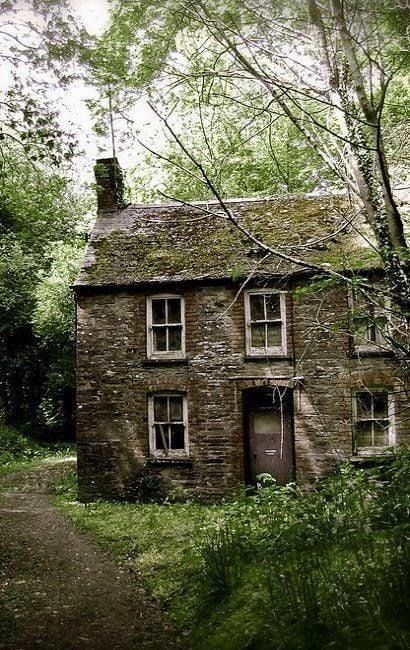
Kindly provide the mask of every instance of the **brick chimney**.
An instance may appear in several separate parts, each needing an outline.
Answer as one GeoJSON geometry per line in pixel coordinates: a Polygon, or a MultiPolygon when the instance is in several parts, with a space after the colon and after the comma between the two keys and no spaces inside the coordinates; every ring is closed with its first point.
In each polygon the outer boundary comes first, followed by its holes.
{"type": "Polygon", "coordinates": [[[121,169],[118,162],[117,158],[103,158],[97,160],[94,170],[97,186],[97,194],[98,210],[117,210],[124,207],[123,196],[123,178],[121,169]]]}

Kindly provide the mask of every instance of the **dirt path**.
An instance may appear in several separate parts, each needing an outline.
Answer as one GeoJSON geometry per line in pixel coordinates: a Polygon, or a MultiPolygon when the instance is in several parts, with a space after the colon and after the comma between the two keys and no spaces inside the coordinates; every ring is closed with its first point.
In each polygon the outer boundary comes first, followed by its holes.
{"type": "Polygon", "coordinates": [[[91,649],[138,648],[157,649],[174,648],[163,614],[155,610],[143,590],[138,588],[134,578],[124,571],[105,554],[86,536],[75,530],[50,503],[46,493],[51,471],[61,472],[61,468],[50,466],[46,480],[41,469],[0,477],[0,648],[24,650],[30,648],[75,650],[86,648],[91,649]]]}

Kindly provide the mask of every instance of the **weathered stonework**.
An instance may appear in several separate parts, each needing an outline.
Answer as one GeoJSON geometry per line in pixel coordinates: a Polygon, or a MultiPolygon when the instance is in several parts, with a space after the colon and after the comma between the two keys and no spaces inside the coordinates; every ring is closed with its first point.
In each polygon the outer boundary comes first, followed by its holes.
{"type": "MultiPolygon", "coordinates": [[[[103,159],[99,168],[100,211],[75,288],[77,303],[77,404],[79,495],[85,501],[101,497],[121,497],[129,491],[144,465],[161,474],[169,490],[176,486],[193,491],[198,497],[211,499],[229,493],[249,481],[251,460],[249,403],[267,387],[286,399],[286,435],[292,436],[291,470],[298,481],[308,484],[332,471],[337,462],[352,458],[353,407],[352,396],[355,390],[378,389],[394,395],[395,442],[403,442],[408,434],[405,384],[398,367],[388,353],[362,357],[352,354],[350,311],[346,288],[323,288],[292,262],[270,256],[261,259],[255,247],[223,218],[204,219],[202,206],[132,206],[122,209],[118,201],[119,179],[117,162],[103,159]],[[253,288],[285,292],[286,355],[258,359],[247,355],[243,283],[247,290],[253,288]],[[183,296],[185,309],[185,358],[160,360],[147,357],[147,298],[162,294],[183,296]],[[149,447],[149,397],[160,392],[178,392],[187,398],[189,453],[159,458],[149,447]]],[[[306,244],[306,260],[315,265],[331,264],[340,269],[347,254],[351,261],[356,255],[368,268],[378,260],[356,242],[353,230],[344,232],[349,204],[340,196],[231,201],[230,205],[239,222],[273,245],[306,244]]],[[[213,214],[217,216],[219,205],[212,205],[213,214]]]]}
{"type": "MultiPolygon", "coordinates": [[[[287,335],[289,355],[285,358],[262,360],[247,360],[245,355],[243,295],[235,300],[238,287],[229,282],[224,286],[201,285],[185,287],[186,351],[187,363],[147,361],[146,352],[146,297],[153,292],[139,291],[78,295],[78,336],[77,353],[79,473],[79,491],[82,499],[119,496],[132,479],[138,467],[149,459],[147,395],[160,391],[185,391],[188,399],[190,460],[180,462],[151,459],[152,466],[165,475],[169,484],[192,489],[198,496],[213,497],[228,493],[246,482],[243,406],[243,391],[253,385],[287,386],[293,393],[296,478],[306,484],[328,473],[338,460],[350,458],[352,453],[352,418],[351,389],[356,386],[381,386],[393,389],[398,380],[396,368],[388,358],[352,359],[350,353],[350,339],[347,329],[347,297],[341,290],[292,298],[292,290],[287,295],[287,335]]],[[[404,422],[396,417],[396,435],[399,442],[405,437],[404,422]]],[[[174,286],[167,290],[181,294],[180,286],[174,286]]]]}

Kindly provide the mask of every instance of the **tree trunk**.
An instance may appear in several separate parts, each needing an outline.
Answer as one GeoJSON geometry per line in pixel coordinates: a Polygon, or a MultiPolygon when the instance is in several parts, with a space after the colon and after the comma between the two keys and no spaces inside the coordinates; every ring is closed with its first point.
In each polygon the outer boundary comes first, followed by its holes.
{"type": "Polygon", "coordinates": [[[395,250],[400,247],[406,248],[402,221],[392,195],[389,173],[383,145],[377,113],[367,95],[365,84],[355,52],[354,44],[347,28],[342,6],[339,0],[331,0],[331,10],[346,62],[346,70],[338,69],[336,61],[332,62],[322,14],[315,0],[306,0],[311,21],[316,30],[320,51],[320,62],[328,87],[329,99],[336,109],[341,129],[349,143],[350,161],[368,222],[374,233],[385,269],[387,280],[395,303],[408,310],[410,295],[408,277],[395,250]],[[349,77],[353,83],[353,95],[356,99],[358,107],[350,97],[349,77]],[[360,118],[360,111],[366,120],[366,126],[360,118]],[[366,127],[369,134],[369,142],[366,137],[366,127]]]}

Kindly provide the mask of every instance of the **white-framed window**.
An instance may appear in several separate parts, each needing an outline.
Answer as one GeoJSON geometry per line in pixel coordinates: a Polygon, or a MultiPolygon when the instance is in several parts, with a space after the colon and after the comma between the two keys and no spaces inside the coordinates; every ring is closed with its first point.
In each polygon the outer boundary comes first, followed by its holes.
{"type": "Polygon", "coordinates": [[[160,457],[173,456],[188,456],[188,424],[187,399],[185,394],[169,392],[160,392],[149,395],[148,400],[149,439],[150,455],[160,457]]]}
{"type": "Polygon", "coordinates": [[[390,311],[388,302],[385,298],[381,298],[381,303],[373,297],[367,297],[361,292],[353,290],[350,294],[350,301],[352,317],[352,329],[353,345],[358,351],[363,350],[369,350],[386,349],[388,346],[386,338],[388,334],[389,322],[389,315],[390,311]]]}
{"type": "Polygon", "coordinates": [[[147,356],[150,358],[183,358],[185,355],[184,301],[182,296],[172,295],[156,295],[147,298],[147,356]]]}
{"type": "Polygon", "coordinates": [[[395,444],[394,417],[394,401],[392,393],[385,390],[363,390],[354,392],[353,399],[354,431],[354,451],[358,454],[370,454],[375,453],[395,444]]]}
{"type": "Polygon", "coordinates": [[[246,354],[253,356],[280,355],[286,355],[287,348],[286,337],[286,313],[285,292],[266,290],[268,289],[253,289],[245,292],[245,318],[246,340],[246,354]]]}

